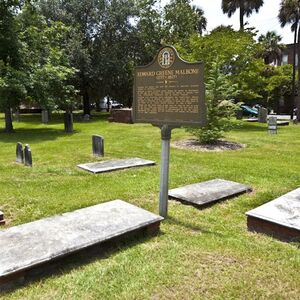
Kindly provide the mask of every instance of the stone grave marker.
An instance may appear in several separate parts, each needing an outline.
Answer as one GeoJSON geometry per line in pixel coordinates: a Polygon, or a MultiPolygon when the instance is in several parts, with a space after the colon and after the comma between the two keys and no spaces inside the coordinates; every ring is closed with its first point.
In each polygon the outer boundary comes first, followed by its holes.
{"type": "Polygon", "coordinates": [[[271,134],[277,134],[277,118],[275,117],[270,116],[268,120],[268,132],[271,134]]]}
{"type": "Polygon", "coordinates": [[[32,166],[32,155],[30,147],[27,143],[24,148],[24,162],[25,166],[33,167],[32,166]]]}
{"type": "Polygon", "coordinates": [[[16,122],[20,122],[20,112],[18,108],[15,112],[15,118],[16,122]]]}
{"type": "Polygon", "coordinates": [[[24,162],[24,155],[22,143],[18,142],[16,146],[16,162],[21,163],[23,164],[24,162]]]}
{"type": "Polygon", "coordinates": [[[248,230],[266,234],[277,238],[281,240],[288,241],[299,240],[300,236],[300,187],[282,196],[251,210],[246,213],[247,219],[248,230]]]}
{"type": "Polygon", "coordinates": [[[90,115],[89,114],[85,114],[83,117],[83,121],[87,122],[90,121],[90,115]]]}
{"type": "Polygon", "coordinates": [[[64,114],[64,124],[65,132],[68,133],[73,133],[73,114],[69,112],[68,112],[64,114]]]}
{"type": "Polygon", "coordinates": [[[48,124],[49,120],[49,114],[48,110],[42,110],[42,123],[47,124],[48,124]]]}
{"type": "Polygon", "coordinates": [[[91,172],[95,174],[100,173],[107,172],[124,169],[135,167],[148,166],[155,165],[155,161],[147,160],[139,158],[130,158],[128,159],[122,159],[106,161],[91,163],[82,164],[78,165],[78,167],[87,171],[91,172]]]}
{"type": "Polygon", "coordinates": [[[93,155],[96,156],[104,156],[104,138],[102,136],[98,135],[93,135],[92,138],[92,145],[93,155]]]}
{"type": "Polygon", "coordinates": [[[199,207],[204,207],[210,205],[215,202],[227,199],[231,197],[239,195],[246,192],[250,192],[252,190],[249,186],[231,181],[220,179],[215,179],[209,181],[193,184],[177,188],[170,190],[168,194],[171,199],[177,200],[184,203],[199,207]]]}
{"type": "Polygon", "coordinates": [[[139,235],[158,233],[160,224],[163,218],[145,210],[121,200],[115,200],[104,203],[84,208],[24,224],[8,228],[0,231],[0,248],[0,287],[9,282],[28,277],[31,275],[30,271],[34,271],[36,267],[41,266],[44,270],[48,265],[46,264],[62,259],[67,255],[81,251],[86,252],[92,247],[111,240],[127,237],[132,234],[139,235]]]}
{"type": "Polygon", "coordinates": [[[243,116],[243,111],[240,109],[239,108],[236,112],[236,119],[238,120],[242,120],[243,116]]]}
{"type": "Polygon", "coordinates": [[[268,110],[266,108],[262,107],[260,107],[258,111],[258,122],[263,123],[267,123],[268,110]]]}

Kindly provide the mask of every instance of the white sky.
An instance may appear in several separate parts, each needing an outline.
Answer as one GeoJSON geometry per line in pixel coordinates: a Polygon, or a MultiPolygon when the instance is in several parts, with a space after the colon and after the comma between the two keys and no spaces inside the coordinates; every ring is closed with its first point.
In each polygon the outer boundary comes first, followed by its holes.
{"type": "MultiPolygon", "coordinates": [[[[254,13],[248,18],[245,17],[244,21],[249,23],[248,27],[254,27],[259,31],[258,35],[264,34],[268,31],[275,30],[282,38],[282,43],[288,44],[289,43],[293,43],[293,34],[290,29],[290,27],[288,24],[285,28],[281,28],[277,18],[280,4],[281,0],[264,0],[264,5],[260,8],[259,13],[254,13]]],[[[208,22],[207,27],[208,32],[219,25],[233,25],[233,29],[239,29],[239,11],[237,10],[234,15],[230,18],[226,15],[222,13],[221,6],[221,0],[193,0],[191,3],[203,9],[208,22]]],[[[162,5],[170,1],[167,0],[162,0],[162,5]]]]}

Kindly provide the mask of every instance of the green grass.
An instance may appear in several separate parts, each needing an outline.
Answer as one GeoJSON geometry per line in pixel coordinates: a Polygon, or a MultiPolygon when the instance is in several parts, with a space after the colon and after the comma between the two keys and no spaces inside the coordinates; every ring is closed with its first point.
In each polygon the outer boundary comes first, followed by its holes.
{"type": "MultiPolygon", "coordinates": [[[[227,135],[227,139],[248,145],[244,150],[213,153],[171,149],[170,174],[170,188],[216,178],[231,180],[251,185],[255,191],[201,210],[172,201],[169,202],[169,218],[162,223],[160,235],[150,238],[142,238],[128,243],[121,243],[113,249],[108,249],[106,254],[83,263],[75,261],[69,267],[63,267],[55,274],[41,278],[23,287],[2,295],[6,299],[226,299],[300,299],[300,252],[298,243],[284,243],[267,236],[247,232],[245,212],[300,186],[300,126],[280,127],[278,135],[268,135],[264,124],[245,124],[227,135]]],[[[160,145],[160,131],[153,126],[137,124],[133,125],[110,123],[106,121],[107,115],[95,116],[90,123],[74,122],[75,134],[65,135],[60,117],[56,114],[49,125],[41,125],[39,116],[23,115],[20,123],[14,123],[16,132],[10,135],[0,132],[0,210],[4,211],[8,227],[119,198],[153,212],[158,213],[160,145]],[[158,163],[155,167],[138,168],[96,175],[77,169],[76,164],[98,160],[91,156],[91,134],[102,134],[105,138],[105,159],[135,157],[154,160],[158,163]],[[17,141],[30,144],[33,155],[33,168],[28,168],[15,163],[15,147],[17,141]]],[[[187,138],[188,134],[182,129],[175,129],[172,141],[187,138]]],[[[0,126],[4,126],[3,115],[0,115],[0,126]]]]}

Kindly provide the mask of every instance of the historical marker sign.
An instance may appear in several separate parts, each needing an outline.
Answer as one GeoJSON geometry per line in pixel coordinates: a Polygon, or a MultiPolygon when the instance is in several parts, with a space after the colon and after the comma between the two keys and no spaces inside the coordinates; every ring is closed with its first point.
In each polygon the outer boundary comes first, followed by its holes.
{"type": "Polygon", "coordinates": [[[184,125],[204,126],[206,122],[206,116],[204,78],[204,67],[203,63],[189,63],[182,60],[178,55],[175,49],[169,45],[161,49],[154,60],[148,65],[135,68],[133,116],[133,122],[150,123],[156,125],[169,125],[177,127],[184,125]]]}
{"type": "Polygon", "coordinates": [[[162,147],[161,158],[160,189],[160,194],[159,211],[161,216],[167,217],[168,199],[168,186],[169,168],[170,146],[171,132],[172,128],[179,127],[184,125],[195,126],[204,126],[206,122],[205,90],[204,85],[204,67],[203,63],[189,63],[182,60],[178,55],[175,49],[169,45],[160,49],[156,57],[149,65],[135,68],[133,98],[133,123],[150,123],[161,128],[162,147]]]}

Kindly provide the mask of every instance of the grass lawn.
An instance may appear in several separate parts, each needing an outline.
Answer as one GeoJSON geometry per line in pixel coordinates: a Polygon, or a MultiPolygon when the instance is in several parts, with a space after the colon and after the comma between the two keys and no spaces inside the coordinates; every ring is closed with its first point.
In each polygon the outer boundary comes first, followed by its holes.
{"type": "MultiPolygon", "coordinates": [[[[169,200],[169,218],[162,223],[160,233],[156,236],[118,244],[114,249],[107,249],[105,255],[91,259],[86,263],[74,262],[48,277],[43,277],[25,286],[0,296],[4,299],[300,299],[300,254],[299,243],[284,243],[267,236],[247,232],[245,212],[300,186],[300,125],[279,128],[278,135],[267,135],[265,124],[245,124],[229,133],[226,139],[246,144],[246,148],[238,151],[213,153],[184,150],[172,148],[170,166],[170,188],[217,178],[221,178],[249,184],[255,191],[201,210],[169,200]]],[[[16,133],[10,134],[0,133],[0,210],[4,211],[7,222],[4,228],[115,199],[121,199],[158,214],[160,143],[160,130],[150,125],[107,123],[106,115],[96,116],[88,123],[74,122],[75,133],[67,136],[63,131],[63,125],[59,116],[55,116],[49,125],[40,124],[40,116],[21,115],[21,123],[14,123],[16,133]],[[102,134],[105,139],[105,159],[139,157],[156,161],[157,165],[153,167],[138,168],[96,175],[77,169],[76,164],[95,161],[91,154],[91,134],[102,134]],[[15,163],[15,149],[17,141],[30,144],[33,156],[33,169],[15,163]]],[[[175,129],[173,133],[172,141],[189,137],[183,129],[175,129]]],[[[3,115],[0,115],[0,131],[4,125],[3,115]]]]}

